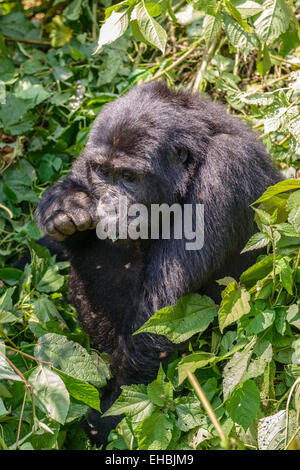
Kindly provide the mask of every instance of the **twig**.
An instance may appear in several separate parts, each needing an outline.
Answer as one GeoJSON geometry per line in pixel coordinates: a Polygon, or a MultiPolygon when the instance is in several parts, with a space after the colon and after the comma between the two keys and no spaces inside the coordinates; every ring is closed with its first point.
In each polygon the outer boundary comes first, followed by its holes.
{"type": "Polygon", "coordinates": [[[187,376],[189,381],[208,415],[208,416],[215,428],[220,438],[222,443],[227,450],[228,448],[228,444],[227,439],[225,435],[218,419],[211,405],[206,396],[195,375],[187,369],[187,376]]]}
{"type": "Polygon", "coordinates": [[[203,78],[202,76],[204,71],[205,71],[213,56],[219,41],[219,36],[214,39],[214,40],[207,49],[205,53],[200,67],[196,75],[195,81],[193,87],[193,91],[195,92],[199,90],[200,85],[203,78]]]}
{"type": "Polygon", "coordinates": [[[300,64],[295,63],[289,60],[288,60],[276,55],[270,54],[270,57],[281,62],[291,65],[295,67],[300,68],[300,64]]]}
{"type": "Polygon", "coordinates": [[[298,426],[298,427],[292,436],[290,440],[284,449],[285,450],[292,450],[292,444],[293,444],[296,437],[300,430],[300,426],[298,426]]]}
{"type": "Polygon", "coordinates": [[[7,207],[4,205],[0,203],[0,208],[1,208],[7,212],[9,214],[10,218],[13,218],[13,214],[11,210],[7,207]]]}
{"type": "Polygon", "coordinates": [[[23,416],[25,406],[27,391],[27,387],[25,387],[25,391],[22,405],[19,422],[18,427],[16,442],[15,450],[17,450],[19,443],[20,434],[21,430],[21,427],[23,416]]]}
{"type": "Polygon", "coordinates": [[[8,41],[20,42],[22,43],[36,45],[47,47],[51,47],[51,43],[50,42],[42,41],[38,40],[21,38],[9,37],[3,36],[4,39],[8,41]]]}

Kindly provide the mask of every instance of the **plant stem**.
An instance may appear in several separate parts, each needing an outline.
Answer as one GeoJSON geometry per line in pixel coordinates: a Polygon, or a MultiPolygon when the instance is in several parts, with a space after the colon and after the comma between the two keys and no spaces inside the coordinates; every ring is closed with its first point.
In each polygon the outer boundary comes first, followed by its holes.
{"type": "Polygon", "coordinates": [[[13,214],[11,210],[4,205],[0,203],[0,208],[4,210],[9,214],[10,218],[13,218],[13,214]]]}
{"type": "Polygon", "coordinates": [[[215,428],[225,448],[228,449],[228,444],[227,439],[225,435],[218,419],[211,405],[206,396],[195,375],[187,369],[187,376],[189,381],[208,415],[208,416],[215,428]]]}
{"type": "Polygon", "coordinates": [[[202,76],[204,71],[206,70],[213,56],[219,41],[219,35],[218,37],[214,39],[214,40],[207,49],[205,53],[199,69],[196,75],[195,81],[193,87],[193,91],[196,92],[199,90],[201,82],[202,82],[203,78],[202,76]]]}
{"type": "Polygon", "coordinates": [[[51,47],[51,43],[50,42],[37,40],[31,39],[21,38],[9,37],[3,36],[4,39],[8,41],[20,42],[22,43],[36,45],[47,47],[51,47]]]}
{"type": "Polygon", "coordinates": [[[23,417],[24,410],[26,399],[27,391],[27,387],[25,387],[25,391],[22,405],[19,422],[18,427],[16,442],[15,450],[17,450],[19,443],[20,434],[21,430],[21,426],[23,417]]]}

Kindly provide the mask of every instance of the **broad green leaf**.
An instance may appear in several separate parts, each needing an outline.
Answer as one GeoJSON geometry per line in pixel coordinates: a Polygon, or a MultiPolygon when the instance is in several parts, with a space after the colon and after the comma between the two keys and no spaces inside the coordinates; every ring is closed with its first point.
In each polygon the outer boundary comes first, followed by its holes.
{"type": "Polygon", "coordinates": [[[5,352],[5,344],[1,342],[0,343],[0,380],[5,379],[11,380],[14,381],[22,381],[22,378],[15,372],[13,368],[8,362],[5,358],[6,357],[5,352]]]}
{"type": "Polygon", "coordinates": [[[58,370],[56,370],[57,375],[59,375],[63,381],[70,395],[71,396],[92,408],[100,411],[100,404],[99,391],[95,387],[90,384],[86,383],[68,375],[58,370]]]}
{"type": "Polygon", "coordinates": [[[260,403],[260,395],[259,390],[254,381],[248,380],[235,388],[231,396],[226,403],[226,409],[229,415],[234,422],[242,426],[245,431],[247,430],[252,422],[256,416],[259,409],[260,403]]]}
{"type": "Polygon", "coordinates": [[[249,33],[251,31],[249,26],[247,22],[242,17],[239,11],[233,4],[230,0],[224,0],[224,2],[228,10],[236,21],[241,27],[244,31],[249,33]]]}
{"type": "MultiPolygon", "coordinates": [[[[267,115],[265,120],[264,118],[264,133],[267,134],[271,132],[274,132],[279,129],[282,124],[284,123],[286,116],[285,117],[288,108],[286,107],[282,107],[278,110],[276,110],[276,112],[268,117],[267,115]]],[[[264,74],[262,73],[262,75],[266,75],[264,74]]]]}
{"type": "Polygon", "coordinates": [[[238,96],[242,101],[248,104],[250,104],[261,105],[266,106],[273,103],[274,99],[274,95],[270,92],[270,93],[266,92],[264,93],[254,92],[252,93],[242,93],[238,96]]]}
{"type": "MultiPolygon", "coordinates": [[[[17,284],[20,279],[22,275],[22,271],[20,269],[14,268],[0,268],[0,279],[10,286],[17,284]]],[[[1,299],[0,301],[0,309],[1,307],[1,299]]]]}
{"type": "Polygon", "coordinates": [[[161,363],[158,374],[156,381],[155,380],[147,386],[147,393],[150,400],[156,405],[162,408],[167,401],[172,401],[173,397],[173,387],[171,383],[165,381],[166,376],[164,372],[161,363]]]}
{"type": "MultiPolygon", "coordinates": [[[[287,419],[286,410],[282,410],[273,415],[269,416],[259,419],[258,426],[258,446],[259,450],[283,450],[285,446],[286,428],[287,419]]],[[[297,423],[296,414],[294,410],[289,411],[289,426],[290,430],[289,434],[291,435],[293,431],[297,428],[297,423]]]]}
{"type": "Polygon", "coordinates": [[[248,366],[253,350],[256,340],[254,337],[250,342],[245,348],[242,352],[236,352],[232,358],[226,365],[223,370],[223,391],[224,399],[226,400],[235,386],[239,383],[243,376],[248,366]]]}
{"type": "Polygon", "coordinates": [[[256,36],[246,31],[241,27],[239,23],[238,23],[229,16],[225,14],[225,19],[224,21],[226,34],[231,44],[241,52],[246,55],[247,55],[257,46],[258,42],[256,36]]]}
{"type": "Polygon", "coordinates": [[[19,318],[14,315],[14,312],[12,298],[13,292],[14,294],[15,287],[11,287],[13,288],[8,288],[5,292],[0,298],[0,324],[9,323],[17,320],[19,318]]]}
{"type": "Polygon", "coordinates": [[[147,389],[145,385],[132,385],[130,386],[121,386],[122,393],[114,403],[111,408],[104,413],[103,416],[112,416],[122,414],[124,414],[132,419],[132,422],[137,423],[145,419],[151,415],[155,408],[153,404],[150,400],[147,394],[147,389]]]}
{"type": "Polygon", "coordinates": [[[261,12],[263,9],[262,5],[254,1],[250,0],[238,0],[238,1],[234,3],[235,8],[238,10],[242,17],[243,18],[247,18],[255,15],[261,12]]]}
{"type": "Polygon", "coordinates": [[[28,382],[33,388],[35,404],[45,413],[55,420],[64,425],[64,423],[68,413],[70,403],[69,394],[63,382],[59,376],[47,367],[40,365],[33,371],[28,380],[28,382]]]}
{"type": "Polygon", "coordinates": [[[157,411],[147,418],[137,427],[136,431],[138,438],[138,444],[140,450],[165,450],[170,442],[172,437],[173,423],[166,414],[157,411]]]}
{"type": "Polygon", "coordinates": [[[262,248],[268,245],[270,241],[270,239],[267,235],[267,234],[261,232],[257,232],[259,233],[254,234],[247,243],[245,247],[241,252],[242,253],[262,248]]]}
{"type": "Polygon", "coordinates": [[[178,364],[178,379],[180,385],[184,381],[187,376],[187,371],[193,372],[198,369],[200,369],[206,366],[212,362],[216,359],[214,355],[204,352],[198,352],[189,355],[183,358],[178,364]]]}
{"type": "Polygon", "coordinates": [[[36,106],[50,97],[50,93],[45,90],[42,86],[43,85],[35,84],[31,84],[29,81],[28,83],[24,83],[24,87],[20,86],[18,90],[14,93],[17,98],[21,98],[25,100],[32,100],[32,107],[36,106]]]}
{"type": "Polygon", "coordinates": [[[221,33],[222,25],[221,17],[218,13],[214,16],[207,14],[204,19],[203,26],[203,32],[205,39],[206,44],[208,45],[219,36],[220,31],[221,33]]]}
{"type": "Polygon", "coordinates": [[[78,20],[79,16],[80,16],[82,0],[73,0],[63,11],[63,16],[65,16],[68,20],[73,21],[74,21],[78,20]]]}
{"type": "Polygon", "coordinates": [[[178,416],[177,425],[184,433],[198,426],[202,426],[207,427],[209,424],[207,415],[204,412],[200,404],[199,400],[192,397],[187,397],[183,396],[176,399],[175,403],[177,416],[178,416]]]}
{"type": "Polygon", "coordinates": [[[64,276],[58,273],[59,269],[60,268],[56,265],[49,267],[36,287],[39,292],[46,292],[46,293],[59,291],[58,290],[63,286],[64,282],[64,276]]]}
{"type": "Polygon", "coordinates": [[[270,273],[272,269],[273,265],[273,255],[268,255],[260,261],[252,266],[242,273],[240,280],[241,284],[243,284],[248,288],[255,284],[255,282],[262,279],[270,273]]]}
{"type": "Polygon", "coordinates": [[[53,302],[46,296],[41,296],[39,299],[34,301],[34,311],[38,319],[43,323],[56,319],[60,321],[61,323],[65,324],[64,320],[63,319],[56,308],[53,302]]]}
{"type": "Polygon", "coordinates": [[[266,309],[266,310],[260,313],[253,318],[249,323],[246,328],[246,334],[248,335],[257,334],[265,330],[274,323],[276,316],[275,310],[270,309],[266,309]]]}
{"type": "Polygon", "coordinates": [[[166,336],[171,341],[177,344],[185,341],[195,334],[206,330],[209,325],[213,320],[217,313],[217,307],[212,299],[206,296],[202,296],[198,294],[191,294],[178,300],[174,306],[167,307],[160,310],[145,323],[142,327],[137,330],[134,334],[145,332],[149,332],[166,336]]]}
{"type": "Polygon", "coordinates": [[[164,54],[167,38],[166,32],[158,22],[153,18],[149,14],[145,5],[144,1],[142,0],[136,6],[134,10],[134,14],[141,33],[148,42],[154,47],[158,48],[164,54]]]}
{"type": "Polygon", "coordinates": [[[52,20],[52,21],[49,25],[50,34],[51,42],[52,47],[60,47],[64,45],[70,41],[72,37],[73,31],[70,27],[63,23],[62,17],[58,15],[56,15],[52,20]]]}
{"type": "Polygon", "coordinates": [[[256,359],[252,360],[251,361],[246,371],[243,375],[241,381],[243,382],[249,379],[255,378],[261,376],[265,371],[267,364],[271,362],[273,356],[273,352],[271,344],[269,344],[267,348],[261,356],[256,359]]]}
{"type": "Polygon", "coordinates": [[[290,212],[288,218],[289,221],[295,229],[296,233],[300,235],[300,191],[295,191],[295,192],[291,194],[287,202],[287,206],[290,210],[290,212]]]}
{"type": "Polygon", "coordinates": [[[194,9],[199,11],[203,11],[208,14],[211,15],[215,15],[216,11],[216,0],[188,0],[189,3],[192,4],[194,9]]]}
{"type": "Polygon", "coordinates": [[[34,353],[35,357],[40,360],[51,362],[54,367],[59,369],[63,372],[77,379],[85,382],[89,382],[96,386],[100,387],[106,384],[107,372],[107,367],[99,356],[96,360],[79,344],[69,340],[64,336],[53,333],[48,333],[39,338],[37,347],[35,345],[34,353]],[[99,363],[96,361],[101,360],[99,363]]]}
{"type": "Polygon", "coordinates": [[[250,294],[243,288],[239,288],[235,280],[227,286],[222,292],[222,300],[219,312],[219,326],[222,333],[224,328],[233,323],[243,316],[249,313],[251,307],[249,303],[250,299],[250,294]]]}
{"type": "Polygon", "coordinates": [[[293,293],[293,276],[294,274],[287,257],[282,257],[284,258],[278,259],[276,261],[276,273],[279,273],[280,280],[282,285],[287,291],[288,293],[292,295],[293,293]]]}
{"type": "Polygon", "coordinates": [[[97,48],[94,53],[96,53],[100,51],[104,45],[110,44],[123,35],[127,28],[129,23],[129,11],[130,10],[126,9],[120,12],[114,11],[113,10],[110,16],[106,19],[105,23],[101,26],[97,48]]]}
{"type": "Polygon", "coordinates": [[[266,45],[271,45],[280,35],[286,31],[289,25],[290,21],[289,11],[288,10],[284,0],[265,0],[262,6],[264,10],[256,20],[254,24],[256,31],[262,42],[268,44],[266,45]]]}

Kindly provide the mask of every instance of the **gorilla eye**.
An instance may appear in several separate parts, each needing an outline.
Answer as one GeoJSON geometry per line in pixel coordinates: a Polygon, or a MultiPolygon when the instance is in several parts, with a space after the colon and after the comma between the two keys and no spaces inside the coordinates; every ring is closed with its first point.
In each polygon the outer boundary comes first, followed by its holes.
{"type": "Polygon", "coordinates": [[[178,148],[178,156],[181,162],[184,163],[186,162],[189,156],[189,152],[188,149],[184,148],[180,148],[179,150],[178,148]]]}
{"type": "Polygon", "coordinates": [[[130,171],[124,171],[122,174],[122,178],[127,181],[130,182],[132,182],[136,180],[137,179],[135,174],[130,171]]]}
{"type": "Polygon", "coordinates": [[[96,173],[100,176],[108,176],[109,174],[109,169],[105,167],[97,167],[96,169],[96,173]]]}

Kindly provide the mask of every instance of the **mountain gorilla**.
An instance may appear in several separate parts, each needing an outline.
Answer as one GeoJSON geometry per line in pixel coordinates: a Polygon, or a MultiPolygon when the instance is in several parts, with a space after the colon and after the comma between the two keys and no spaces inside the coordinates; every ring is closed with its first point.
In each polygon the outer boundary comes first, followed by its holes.
{"type": "MultiPolygon", "coordinates": [[[[131,335],[159,309],[175,303],[179,297],[195,292],[204,293],[219,301],[219,291],[215,280],[228,275],[237,278],[255,259],[252,254],[239,254],[249,238],[256,230],[252,211],[249,207],[268,187],[282,178],[254,133],[237,118],[227,114],[222,106],[183,90],[174,92],[161,82],[137,86],[124,96],[105,106],[96,119],[84,151],[75,161],[69,174],[44,193],[36,211],[37,222],[49,238],[62,244],[67,251],[71,264],[69,279],[69,298],[77,310],[80,323],[90,337],[93,347],[110,354],[113,378],[101,402],[102,411],[106,410],[116,398],[122,384],[148,383],[156,377],[161,358],[172,350],[172,345],[162,336],[147,334],[131,335]],[[152,204],[204,204],[204,246],[198,250],[186,250],[186,238],[176,239],[171,233],[171,239],[99,240],[95,228],[97,222],[106,224],[110,216],[109,212],[97,213],[98,204],[116,206],[120,196],[126,196],[130,203],[141,203],[148,207],[152,204]]],[[[119,417],[99,419],[99,413],[91,411],[87,427],[91,440],[99,445],[106,441],[109,430],[117,424],[119,417]]]]}

